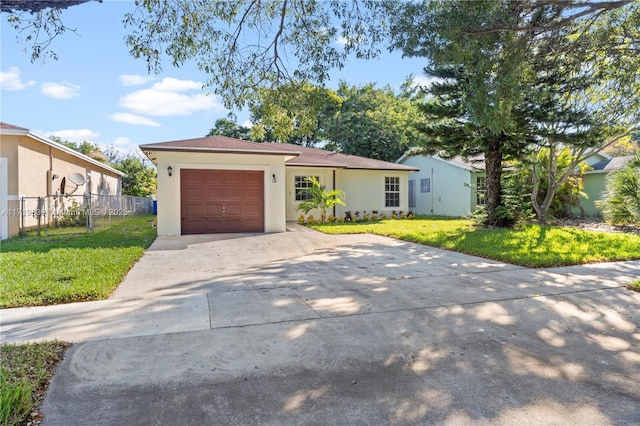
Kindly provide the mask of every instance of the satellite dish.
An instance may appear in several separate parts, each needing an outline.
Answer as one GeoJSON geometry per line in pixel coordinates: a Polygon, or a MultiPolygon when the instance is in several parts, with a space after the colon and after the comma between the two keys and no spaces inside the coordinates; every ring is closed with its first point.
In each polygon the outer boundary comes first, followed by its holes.
{"type": "Polygon", "coordinates": [[[75,172],[77,173],[71,173],[68,177],[71,182],[77,186],[83,185],[86,181],[86,177],[83,174],[75,172]]]}
{"type": "Polygon", "coordinates": [[[70,182],[74,184],[76,186],[72,191],[64,195],[69,196],[75,193],[79,187],[85,183],[87,179],[86,178],[83,174],[79,173],[75,172],[77,173],[73,173],[69,174],[68,178],[70,182]]]}

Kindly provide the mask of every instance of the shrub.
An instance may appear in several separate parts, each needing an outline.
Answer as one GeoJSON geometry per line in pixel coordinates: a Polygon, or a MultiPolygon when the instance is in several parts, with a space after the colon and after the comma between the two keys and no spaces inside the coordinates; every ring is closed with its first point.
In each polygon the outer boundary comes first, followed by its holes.
{"type": "Polygon", "coordinates": [[[79,203],[75,200],[72,200],[71,205],[68,209],[65,210],[61,218],[58,219],[58,226],[63,227],[67,227],[86,226],[87,222],[87,207],[81,207],[79,203]]]}
{"type": "Polygon", "coordinates": [[[340,190],[336,190],[326,191],[325,185],[321,185],[315,177],[307,177],[306,180],[311,183],[311,187],[306,189],[305,192],[309,198],[299,204],[297,209],[307,214],[312,210],[317,209],[320,213],[320,220],[324,222],[326,215],[326,210],[339,204],[344,206],[345,204],[343,200],[345,196],[344,192],[340,190]]]}
{"type": "Polygon", "coordinates": [[[298,223],[300,224],[304,224],[305,222],[305,216],[301,214],[302,215],[299,215],[298,219],[298,223]]]}
{"type": "Polygon", "coordinates": [[[309,215],[306,220],[306,221],[308,224],[312,224],[315,223],[315,219],[313,215],[309,215]]]}

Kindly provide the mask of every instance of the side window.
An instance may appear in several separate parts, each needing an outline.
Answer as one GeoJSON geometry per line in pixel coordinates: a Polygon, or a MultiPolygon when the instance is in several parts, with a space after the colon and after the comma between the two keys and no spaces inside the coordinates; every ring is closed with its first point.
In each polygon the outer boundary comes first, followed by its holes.
{"type": "Polygon", "coordinates": [[[409,197],[408,201],[410,209],[411,208],[415,208],[416,206],[416,181],[414,180],[409,180],[408,183],[409,193],[409,197]]]}
{"type": "Polygon", "coordinates": [[[385,207],[400,207],[400,177],[385,177],[385,207]]]}
{"type": "MultiPolygon", "coordinates": [[[[295,176],[295,201],[304,201],[310,198],[310,197],[306,190],[312,187],[311,181],[307,180],[308,176],[295,176]]],[[[319,181],[319,177],[315,175],[315,179],[319,181]]]]}
{"type": "Polygon", "coordinates": [[[476,198],[477,196],[476,204],[479,205],[485,205],[486,203],[486,177],[477,177],[476,182],[476,198]]]}
{"type": "Polygon", "coordinates": [[[431,192],[431,179],[429,178],[422,178],[424,179],[420,179],[420,192],[423,193],[427,193],[431,192]]]}

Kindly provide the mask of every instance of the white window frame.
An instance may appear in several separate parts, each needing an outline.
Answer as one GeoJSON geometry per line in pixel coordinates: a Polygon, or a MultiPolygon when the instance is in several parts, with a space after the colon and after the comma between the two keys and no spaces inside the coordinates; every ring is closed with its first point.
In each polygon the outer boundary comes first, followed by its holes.
{"type": "Polygon", "coordinates": [[[476,179],[476,204],[479,205],[486,205],[486,176],[477,176],[476,179]]]}
{"type": "Polygon", "coordinates": [[[313,177],[320,182],[319,176],[299,175],[294,175],[294,201],[299,202],[305,201],[309,199],[308,193],[304,192],[308,189],[312,187],[312,183],[307,180],[307,178],[313,177]]]}
{"type": "Polygon", "coordinates": [[[420,181],[420,192],[423,193],[430,193],[431,191],[431,178],[421,178],[420,181]]]}
{"type": "Polygon", "coordinates": [[[399,176],[384,176],[384,200],[385,208],[397,208],[401,206],[401,193],[400,189],[401,184],[399,176]],[[395,201],[392,206],[389,201],[395,201]],[[394,195],[393,199],[388,197],[394,195]],[[394,204],[397,203],[397,205],[394,204]]]}

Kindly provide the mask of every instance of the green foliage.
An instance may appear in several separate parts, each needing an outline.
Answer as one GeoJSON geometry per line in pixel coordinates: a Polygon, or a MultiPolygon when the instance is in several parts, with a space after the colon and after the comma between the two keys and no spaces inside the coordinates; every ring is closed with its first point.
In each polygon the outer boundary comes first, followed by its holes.
{"type": "Polygon", "coordinates": [[[640,292],[640,280],[636,280],[638,281],[634,281],[628,284],[628,288],[631,290],[638,292],[640,292]]]}
{"type": "Polygon", "coordinates": [[[633,225],[640,226],[640,153],[638,153],[621,169],[610,172],[607,177],[605,193],[602,200],[596,200],[596,205],[601,208],[604,219],[608,222],[615,225],[633,225]]]}
{"type": "Polygon", "coordinates": [[[218,135],[230,137],[243,140],[250,140],[250,128],[242,126],[237,124],[234,116],[229,118],[221,118],[216,121],[214,127],[209,132],[206,136],[214,136],[218,135]]]}
{"type": "Polygon", "coordinates": [[[337,113],[343,100],[332,90],[326,88],[314,86],[306,82],[289,82],[275,89],[263,89],[258,91],[256,99],[252,100],[249,104],[254,124],[250,131],[252,140],[291,143],[308,146],[313,146],[323,139],[321,132],[325,123],[337,113]]]}
{"type": "Polygon", "coordinates": [[[102,152],[99,146],[86,141],[79,143],[71,141],[67,141],[53,135],[50,139],[61,144],[78,152],[102,163],[108,164],[108,160],[106,155],[102,152]]]}
{"type": "Polygon", "coordinates": [[[474,70],[448,65],[429,70],[430,75],[437,79],[428,90],[427,100],[420,108],[425,117],[424,122],[419,128],[425,135],[425,141],[415,153],[437,154],[445,158],[451,158],[458,155],[466,158],[483,155],[485,159],[487,197],[483,220],[488,226],[508,226],[511,222],[497,212],[502,206],[501,177],[504,157],[520,157],[529,144],[533,142],[532,136],[526,132],[528,128],[524,113],[520,110],[511,112],[520,124],[514,131],[495,134],[488,128],[471,120],[471,115],[465,102],[466,98],[473,95],[470,91],[469,79],[474,70]]]}
{"type": "Polygon", "coordinates": [[[138,196],[143,197],[149,197],[156,193],[157,185],[157,176],[155,168],[146,165],[142,159],[131,154],[123,158],[117,160],[113,167],[127,175],[122,180],[122,190],[124,195],[138,196]]]}
{"type": "Polygon", "coordinates": [[[312,210],[318,210],[320,213],[320,221],[323,222],[326,220],[326,210],[335,206],[336,205],[345,205],[344,199],[345,195],[343,191],[337,190],[326,191],[326,186],[320,184],[318,180],[314,177],[308,177],[305,179],[313,185],[309,188],[305,189],[305,193],[308,194],[308,199],[303,201],[298,205],[297,210],[301,211],[307,214],[312,210]]]}
{"type": "Polygon", "coordinates": [[[386,220],[364,223],[347,222],[331,224],[313,225],[313,229],[332,234],[369,233],[387,236],[473,255],[528,267],[550,267],[600,262],[640,259],[640,235],[601,232],[535,225],[527,225],[516,228],[503,228],[491,229],[474,227],[472,221],[459,219],[418,217],[411,220],[400,221],[386,220]]]}
{"type": "Polygon", "coordinates": [[[583,190],[583,175],[590,166],[578,156],[568,147],[558,149],[554,144],[549,148],[542,148],[531,154],[531,161],[521,161],[518,165],[524,169],[532,184],[531,202],[540,223],[545,223],[549,216],[557,218],[567,216],[571,207],[581,207],[581,198],[587,197],[583,190]]]}
{"type": "Polygon", "coordinates": [[[27,344],[0,344],[0,425],[17,425],[28,424],[29,416],[34,408],[41,400],[51,377],[53,376],[57,362],[61,360],[63,353],[71,344],[57,341],[44,342],[27,344]]]}
{"type": "Polygon", "coordinates": [[[34,405],[32,399],[32,395],[34,390],[32,385],[26,381],[10,381],[9,371],[0,366],[0,424],[9,426],[18,425],[24,420],[31,411],[34,405]]]}
{"type": "Polygon", "coordinates": [[[109,295],[156,237],[156,230],[151,225],[154,216],[132,216],[104,230],[94,233],[54,235],[44,238],[37,237],[36,232],[30,232],[25,236],[15,237],[2,243],[2,253],[0,253],[0,274],[3,278],[0,282],[0,307],[32,306],[104,299],[109,295]]]}
{"type": "Polygon", "coordinates": [[[321,84],[328,80],[330,69],[342,66],[350,54],[366,59],[378,53],[377,46],[385,35],[384,12],[370,2],[312,1],[296,1],[264,0],[259,2],[247,0],[215,2],[160,0],[141,0],[136,10],[125,17],[125,26],[132,30],[125,40],[134,57],[145,59],[150,71],[160,72],[162,57],[168,57],[174,66],[178,66],[193,60],[201,70],[209,75],[208,85],[221,96],[226,107],[241,107],[250,99],[257,99],[257,92],[263,89],[274,89],[290,81],[313,81],[321,84]],[[294,71],[287,70],[286,59],[296,64],[294,71]],[[341,36],[345,42],[342,46],[334,41],[341,36]]]}
{"type": "Polygon", "coordinates": [[[417,125],[423,122],[423,117],[418,108],[424,98],[424,93],[410,85],[411,77],[403,84],[403,91],[398,95],[388,86],[380,89],[371,84],[360,87],[350,86],[342,82],[337,93],[341,100],[340,106],[336,113],[321,123],[324,139],[329,141],[327,148],[349,154],[387,161],[396,161],[411,146],[419,145],[423,139],[422,134],[416,129],[417,125]]]}
{"type": "Polygon", "coordinates": [[[57,219],[56,225],[60,227],[87,227],[87,213],[88,207],[83,207],[75,200],[71,200],[71,206],[64,210],[63,215],[57,219]]]}

